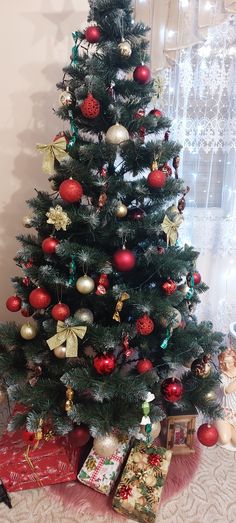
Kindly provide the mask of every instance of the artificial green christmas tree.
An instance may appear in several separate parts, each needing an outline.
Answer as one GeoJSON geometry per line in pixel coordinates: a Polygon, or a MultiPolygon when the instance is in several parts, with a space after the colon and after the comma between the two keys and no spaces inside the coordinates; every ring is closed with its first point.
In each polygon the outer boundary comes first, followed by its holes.
{"type": "Polygon", "coordinates": [[[0,371],[2,391],[7,390],[10,400],[26,406],[26,411],[15,414],[10,423],[10,430],[26,425],[28,431],[35,431],[50,419],[55,433],[64,434],[72,430],[75,425],[86,424],[94,438],[115,433],[138,435],[140,430],[148,439],[153,424],[164,417],[170,404],[177,402],[183,409],[193,404],[209,418],[217,417],[220,410],[213,393],[209,401],[209,393],[218,384],[218,375],[209,364],[209,356],[219,352],[222,335],[213,332],[210,322],[198,325],[191,308],[199,301],[199,294],[207,289],[196,269],[197,252],[190,246],[179,247],[177,239],[185,205],[186,187],[178,177],[179,145],[169,139],[170,121],[152,104],[157,95],[157,82],[152,79],[148,61],[148,29],[141,23],[133,23],[132,0],[90,0],[89,24],[85,33],[75,31],[70,65],[64,69],[63,80],[58,84],[61,105],[57,112],[58,116],[69,123],[70,131],[58,134],[49,146],[37,145],[44,155],[43,169],[50,175],[51,190],[38,193],[28,203],[33,212],[24,225],[35,228],[36,233],[18,236],[22,247],[15,258],[22,271],[22,277],[12,278],[16,294],[7,300],[7,308],[31,317],[22,327],[14,323],[2,324],[0,328],[0,371]],[[191,371],[185,372],[180,380],[175,377],[179,368],[196,359],[191,371]],[[175,177],[167,161],[174,160],[175,177]]]}

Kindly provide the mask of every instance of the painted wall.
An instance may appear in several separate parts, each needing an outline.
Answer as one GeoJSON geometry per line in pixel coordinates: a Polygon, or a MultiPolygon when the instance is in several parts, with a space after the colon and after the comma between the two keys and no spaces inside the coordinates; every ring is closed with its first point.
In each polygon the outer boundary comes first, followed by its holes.
{"type": "Polygon", "coordinates": [[[21,273],[13,260],[19,246],[15,238],[17,234],[27,231],[22,225],[22,217],[29,213],[25,201],[32,196],[35,188],[48,190],[47,176],[41,173],[42,158],[35,150],[35,143],[48,143],[63,128],[63,124],[53,113],[52,108],[58,106],[58,95],[55,85],[62,77],[62,67],[68,64],[72,43],[71,31],[84,26],[87,18],[88,4],[87,0],[10,0],[1,4],[0,31],[0,57],[1,79],[0,112],[0,166],[1,172],[0,207],[0,320],[24,320],[20,313],[8,313],[5,307],[6,298],[14,292],[9,278],[21,273]]]}

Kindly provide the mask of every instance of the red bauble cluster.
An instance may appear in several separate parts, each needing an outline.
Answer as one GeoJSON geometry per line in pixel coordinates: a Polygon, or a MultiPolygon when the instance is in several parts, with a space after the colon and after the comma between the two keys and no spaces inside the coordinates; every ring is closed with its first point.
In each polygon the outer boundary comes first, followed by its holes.
{"type": "Polygon", "coordinates": [[[153,320],[146,314],[144,314],[144,315],[136,320],[136,329],[138,333],[145,336],[150,335],[153,331],[155,327],[153,320]]]}
{"type": "Polygon", "coordinates": [[[150,371],[152,368],[153,370],[153,365],[151,361],[148,359],[142,359],[144,360],[139,360],[137,364],[136,369],[139,374],[143,374],[150,371]]]}
{"type": "Polygon", "coordinates": [[[51,311],[51,314],[53,318],[57,321],[63,321],[69,317],[70,315],[70,310],[68,306],[68,305],[65,304],[60,302],[58,304],[54,305],[54,306],[51,311]]]}
{"type": "Polygon", "coordinates": [[[90,433],[88,428],[86,424],[82,424],[78,426],[75,425],[74,429],[69,433],[69,437],[71,442],[72,442],[73,446],[81,447],[87,444],[90,439],[90,433]]]}
{"type": "Polygon", "coordinates": [[[174,403],[180,400],[183,394],[184,390],[182,383],[179,379],[175,378],[167,378],[162,382],[161,387],[161,391],[166,401],[173,403],[174,403]]]}
{"type": "Polygon", "coordinates": [[[129,213],[128,215],[131,219],[135,221],[139,221],[143,219],[145,215],[145,214],[144,210],[139,207],[134,207],[129,209],[129,213]]]}
{"type": "Polygon", "coordinates": [[[94,367],[99,374],[104,374],[102,375],[110,374],[114,369],[116,365],[116,360],[114,356],[115,355],[102,354],[104,355],[99,355],[95,357],[93,364],[94,364],[94,367]]]}
{"type": "Polygon", "coordinates": [[[119,249],[114,253],[113,258],[113,264],[115,268],[119,271],[124,272],[129,271],[133,269],[136,263],[136,258],[133,252],[128,249],[119,249]]]}
{"type": "Polygon", "coordinates": [[[83,189],[81,185],[78,181],[71,179],[67,179],[61,183],[59,189],[59,193],[62,199],[67,202],[72,203],[74,203],[80,201],[82,196],[83,196],[83,189]]]}
{"type": "Polygon", "coordinates": [[[133,77],[136,82],[140,84],[147,84],[151,79],[151,72],[149,68],[145,65],[140,65],[136,67],[133,74],[133,77]]]}
{"type": "Polygon", "coordinates": [[[208,447],[214,446],[217,442],[219,437],[217,429],[212,425],[208,423],[204,423],[198,428],[197,435],[198,439],[200,443],[208,447]]]}
{"type": "Polygon", "coordinates": [[[196,285],[200,283],[201,281],[201,276],[199,272],[197,271],[193,273],[194,284],[196,285]]]}
{"type": "Polygon", "coordinates": [[[170,279],[168,279],[162,286],[162,288],[164,291],[166,295],[171,295],[176,291],[177,287],[176,283],[170,279]]]}
{"type": "Polygon", "coordinates": [[[22,301],[20,297],[16,296],[12,296],[7,299],[6,304],[7,309],[12,312],[18,312],[21,308],[22,301]]]}
{"type": "Polygon", "coordinates": [[[92,94],[93,93],[89,93],[87,97],[83,102],[80,107],[80,109],[84,117],[89,119],[93,119],[97,117],[100,113],[100,105],[99,101],[94,98],[92,94]]]}
{"type": "Polygon", "coordinates": [[[163,113],[159,110],[155,108],[151,110],[149,114],[158,118],[162,117],[163,115],[163,113]]]}
{"type": "Polygon", "coordinates": [[[47,290],[43,288],[38,287],[31,292],[29,296],[29,302],[32,307],[36,309],[44,309],[48,307],[50,305],[51,301],[51,297],[47,290]]]}
{"type": "Polygon", "coordinates": [[[86,29],[85,34],[85,39],[90,43],[97,43],[100,39],[101,33],[100,28],[96,25],[92,26],[90,26],[86,29]]]}
{"type": "Polygon", "coordinates": [[[51,236],[43,240],[42,245],[42,249],[44,253],[49,254],[54,254],[56,250],[57,245],[59,244],[59,240],[51,236]]]}
{"type": "Polygon", "coordinates": [[[164,186],[166,182],[166,174],[162,171],[158,169],[153,169],[149,174],[147,180],[148,185],[152,188],[157,189],[164,187],[164,186]]]}

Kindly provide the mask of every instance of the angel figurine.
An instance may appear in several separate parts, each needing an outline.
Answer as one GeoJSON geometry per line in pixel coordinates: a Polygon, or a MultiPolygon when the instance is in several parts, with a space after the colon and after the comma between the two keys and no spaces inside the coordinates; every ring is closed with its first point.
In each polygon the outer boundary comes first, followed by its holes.
{"type": "Polygon", "coordinates": [[[220,370],[221,372],[220,376],[221,380],[220,393],[220,399],[222,406],[224,415],[223,419],[218,419],[215,424],[218,431],[219,437],[218,443],[222,445],[230,445],[236,449],[236,350],[229,348],[218,356],[220,370]]]}

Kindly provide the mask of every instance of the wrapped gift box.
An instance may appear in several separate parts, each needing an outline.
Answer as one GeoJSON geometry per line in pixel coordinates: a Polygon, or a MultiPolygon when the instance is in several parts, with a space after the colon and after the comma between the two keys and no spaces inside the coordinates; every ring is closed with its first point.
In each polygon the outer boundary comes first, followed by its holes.
{"type": "Polygon", "coordinates": [[[78,480],[84,484],[101,493],[108,495],[112,489],[119,474],[130,446],[128,438],[125,438],[125,440],[119,444],[114,454],[109,458],[103,458],[97,455],[93,449],[91,451],[78,475],[78,480]]]}
{"type": "Polygon", "coordinates": [[[161,493],[168,470],[171,458],[171,451],[152,445],[148,447],[142,442],[136,442],[133,449],[131,451],[113,500],[113,507],[117,512],[141,523],[155,523],[157,510],[160,500],[161,493]]]}
{"type": "Polygon", "coordinates": [[[69,436],[55,437],[48,441],[41,440],[37,448],[27,446],[22,437],[22,431],[16,431],[14,432],[5,432],[0,440],[0,477],[8,491],[24,490],[75,480],[78,472],[78,465],[83,449],[79,448],[75,448],[70,440],[69,436]]]}

